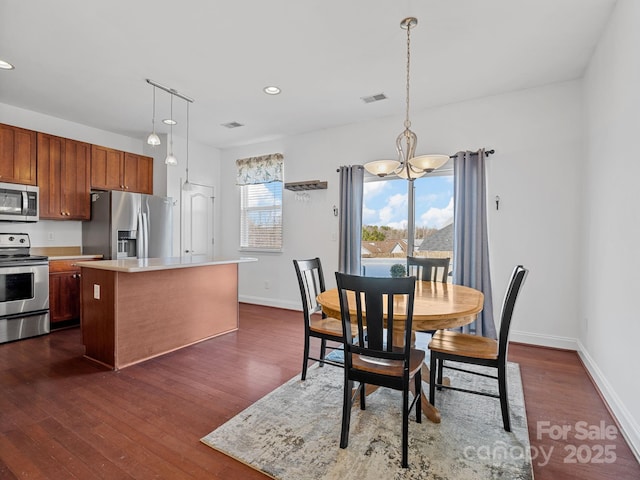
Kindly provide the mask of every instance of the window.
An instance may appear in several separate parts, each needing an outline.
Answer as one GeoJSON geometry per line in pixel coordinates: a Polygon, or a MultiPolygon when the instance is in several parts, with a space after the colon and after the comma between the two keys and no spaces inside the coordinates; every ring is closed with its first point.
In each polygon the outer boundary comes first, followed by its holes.
{"type": "MultiPolygon", "coordinates": [[[[399,272],[402,268],[393,266],[399,264],[405,269],[408,243],[409,220],[414,224],[414,243],[413,256],[421,256],[433,258],[453,257],[453,169],[443,169],[413,181],[413,190],[409,181],[395,177],[380,179],[371,177],[364,185],[362,246],[361,251],[363,274],[367,276],[389,277],[399,272]],[[414,196],[414,218],[409,219],[409,194],[414,196]]],[[[450,272],[453,265],[450,261],[450,272]]]]}
{"type": "Polygon", "coordinates": [[[237,183],[240,188],[240,249],[248,250],[277,251],[282,251],[282,217],[283,157],[280,153],[236,160],[238,171],[237,183]]]}
{"type": "Polygon", "coordinates": [[[241,191],[241,220],[240,249],[275,250],[282,250],[282,182],[271,182],[269,183],[244,185],[240,187],[241,191]]]}

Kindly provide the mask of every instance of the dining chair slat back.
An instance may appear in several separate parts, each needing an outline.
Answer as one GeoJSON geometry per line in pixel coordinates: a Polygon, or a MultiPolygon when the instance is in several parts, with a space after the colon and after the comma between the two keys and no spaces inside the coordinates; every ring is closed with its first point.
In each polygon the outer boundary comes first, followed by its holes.
{"type": "Polygon", "coordinates": [[[438,281],[443,283],[447,283],[449,272],[450,258],[431,258],[407,256],[407,275],[411,277],[414,273],[418,280],[434,282],[438,281]]]}

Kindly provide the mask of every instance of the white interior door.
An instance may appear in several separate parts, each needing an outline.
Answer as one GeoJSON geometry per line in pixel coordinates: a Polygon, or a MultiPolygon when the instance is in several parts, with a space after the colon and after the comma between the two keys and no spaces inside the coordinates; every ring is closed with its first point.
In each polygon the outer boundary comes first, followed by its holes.
{"type": "Polygon", "coordinates": [[[192,184],[192,189],[187,191],[181,190],[182,202],[182,224],[181,255],[208,255],[213,256],[214,239],[213,235],[214,229],[214,204],[213,187],[210,187],[192,184]]]}

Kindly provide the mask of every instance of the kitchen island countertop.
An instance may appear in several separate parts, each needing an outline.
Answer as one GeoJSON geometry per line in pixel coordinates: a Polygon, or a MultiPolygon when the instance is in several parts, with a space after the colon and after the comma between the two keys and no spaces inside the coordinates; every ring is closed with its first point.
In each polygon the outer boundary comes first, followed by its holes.
{"type": "Polygon", "coordinates": [[[246,257],[231,258],[223,257],[215,257],[203,255],[194,255],[195,256],[158,258],[107,260],[92,261],[84,262],[78,262],[77,265],[81,267],[129,273],[144,272],[160,270],[166,270],[214,265],[235,264],[258,261],[256,258],[246,257]]]}

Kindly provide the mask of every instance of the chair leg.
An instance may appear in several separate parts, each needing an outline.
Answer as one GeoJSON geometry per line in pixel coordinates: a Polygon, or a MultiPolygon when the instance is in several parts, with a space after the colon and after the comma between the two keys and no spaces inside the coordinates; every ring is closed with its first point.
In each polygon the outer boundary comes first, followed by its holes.
{"type": "Polygon", "coordinates": [[[352,401],[352,397],[353,381],[347,380],[345,374],[344,390],[343,401],[342,424],[341,431],[340,448],[345,448],[348,446],[348,442],[350,423],[351,409],[352,401]]]}
{"type": "Polygon", "coordinates": [[[435,406],[435,392],[436,380],[437,360],[437,356],[435,352],[431,350],[430,355],[430,368],[429,391],[429,402],[435,406]]]}
{"type": "Polygon", "coordinates": [[[503,423],[504,429],[509,432],[511,431],[510,421],[509,406],[506,372],[506,362],[498,366],[498,373],[499,393],[502,413],[503,423]]]}
{"type": "MultiPolygon", "coordinates": [[[[437,380],[437,385],[443,385],[443,368],[444,360],[445,359],[441,358],[438,363],[437,380]]],[[[440,391],[443,389],[439,386],[437,386],[438,390],[440,391]]]]}
{"type": "MultiPolygon", "coordinates": [[[[324,339],[321,339],[321,344],[320,359],[324,360],[325,359],[326,347],[326,339],[322,338],[324,339]]],[[[320,363],[320,367],[322,367],[324,366],[324,362],[322,360],[320,363]]]]}
{"type": "Polygon", "coordinates": [[[362,383],[361,382],[359,387],[360,391],[360,406],[361,410],[365,410],[366,408],[366,401],[365,403],[366,395],[366,384],[362,383]]]}
{"type": "Polygon", "coordinates": [[[303,360],[301,379],[303,382],[306,378],[308,361],[310,344],[310,338],[307,334],[305,337],[303,360]]]}
{"type": "Polygon", "coordinates": [[[408,468],[408,433],[409,411],[409,390],[408,385],[405,385],[405,388],[403,392],[403,403],[402,426],[402,468],[408,468]]]}
{"type": "Polygon", "coordinates": [[[422,371],[418,370],[414,377],[415,385],[415,392],[416,398],[415,402],[416,416],[416,422],[421,424],[421,417],[422,413],[421,408],[421,402],[423,393],[422,390],[422,385],[421,372],[422,371]]]}

